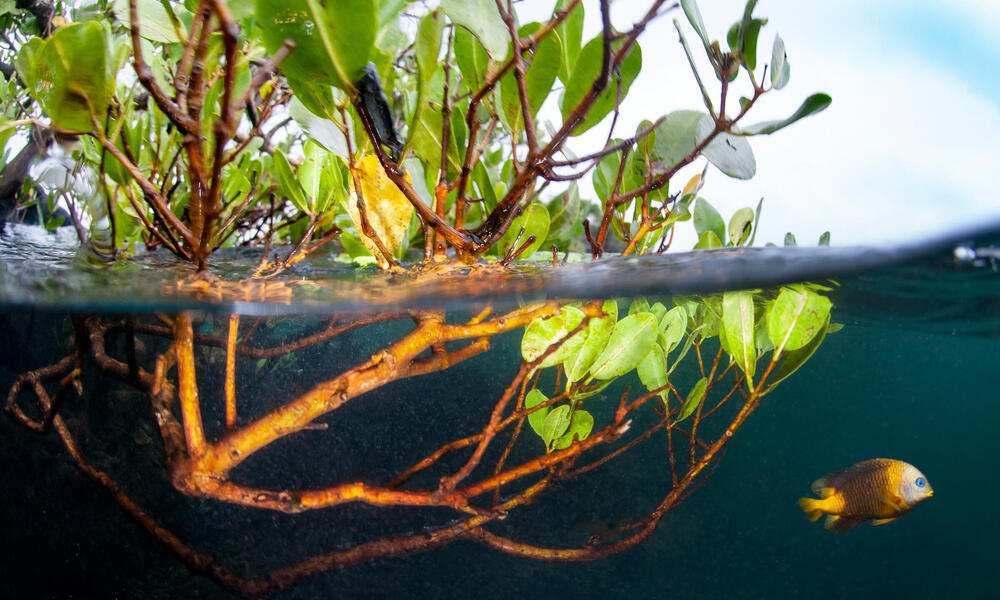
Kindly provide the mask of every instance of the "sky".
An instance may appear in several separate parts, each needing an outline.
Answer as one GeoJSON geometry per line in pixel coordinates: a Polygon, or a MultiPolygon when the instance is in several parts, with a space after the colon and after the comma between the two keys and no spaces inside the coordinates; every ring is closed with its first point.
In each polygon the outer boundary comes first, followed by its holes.
{"type": "MultiPolygon", "coordinates": [[[[727,220],[737,209],[764,201],[757,246],[769,241],[781,244],[786,232],[794,233],[800,245],[815,245],[822,232],[831,231],[831,244],[846,245],[900,242],[985,221],[1000,221],[1000,198],[997,190],[1000,156],[1000,3],[990,0],[952,0],[947,3],[912,0],[805,2],[797,0],[760,0],[754,14],[769,19],[758,42],[758,72],[769,59],[775,32],[783,38],[792,75],[787,86],[764,95],[746,118],[748,123],[786,117],[810,94],[823,91],[834,98],[831,107],[772,135],[751,138],[758,174],[749,181],[735,180],[710,167],[702,194],[727,220]]],[[[678,19],[696,54],[701,47],[680,9],[655,21],[641,39],[644,67],[623,105],[617,135],[630,136],[638,123],[680,109],[703,109],[702,100],[681,49],[672,20],[678,19]]],[[[711,38],[719,40],[742,14],[744,1],[704,0],[699,6],[711,38]]],[[[645,0],[612,0],[613,23],[621,30],[638,20],[650,3],[645,0]]],[[[600,148],[607,133],[608,120],[570,145],[579,155],[600,148]]],[[[528,0],[517,5],[522,22],[545,19],[555,2],[528,0]]],[[[596,0],[586,0],[585,40],[599,33],[600,17],[596,0]]],[[[679,227],[674,249],[688,249],[696,242],[692,226],[679,227]]],[[[704,158],[674,181],[675,188],[704,167],[704,158]]],[[[701,73],[709,84],[714,81],[704,60],[701,73]]]]}

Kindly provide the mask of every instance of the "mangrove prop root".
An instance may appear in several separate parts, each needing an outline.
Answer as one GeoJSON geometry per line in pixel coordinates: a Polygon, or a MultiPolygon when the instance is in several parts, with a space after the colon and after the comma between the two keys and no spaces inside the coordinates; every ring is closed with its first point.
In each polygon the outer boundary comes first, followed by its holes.
{"type": "MultiPolygon", "coordinates": [[[[161,325],[105,322],[95,316],[78,317],[74,352],[56,363],[19,375],[7,395],[7,411],[31,430],[43,433],[53,428],[80,469],[107,489],[124,510],[194,571],[209,576],[231,590],[250,596],[265,595],[310,576],[376,559],[425,551],[464,538],[501,551],[543,560],[574,561],[599,559],[631,548],[651,536],[664,516],[704,483],[729,440],[757,407],[777,362],[772,360],[751,390],[738,372],[732,375],[732,389],[722,388],[722,400],[708,411],[696,411],[683,428],[674,421],[684,400],[671,383],[630,400],[626,387],[610,423],[568,446],[516,463],[510,454],[527,416],[566,400],[586,389],[580,382],[527,410],[524,406],[525,393],[541,384],[536,367],[561,345],[553,344],[533,362],[523,364],[494,404],[488,420],[477,434],[449,442],[382,485],[359,480],[336,483],[321,489],[260,489],[231,481],[229,471],[252,455],[283,437],[316,427],[314,420],[371,391],[399,379],[439,371],[488,350],[493,335],[524,327],[536,318],[557,315],[559,302],[542,302],[498,315],[489,306],[465,323],[448,323],[440,311],[410,311],[356,317],[347,323],[332,319],[324,330],[277,348],[255,350],[245,344],[260,322],[246,328],[241,342],[239,316],[229,317],[222,337],[195,335],[191,315],[183,313],[171,319],[160,317],[161,325]],[[107,377],[122,381],[148,395],[154,420],[162,438],[167,470],[172,484],[183,493],[235,504],[290,513],[356,502],[385,506],[446,507],[456,511],[457,520],[439,528],[362,542],[271,571],[258,578],[246,578],[224,567],[218,559],[192,549],[133,501],[121,484],[88,462],[60,413],[60,401],[72,391],[81,394],[81,374],[87,362],[107,377]],[[519,541],[490,532],[489,523],[532,501],[561,479],[583,475],[665,431],[667,459],[661,467],[670,491],[648,514],[589,539],[579,547],[549,548],[519,541]],[[310,347],[352,330],[394,319],[411,319],[414,329],[366,360],[245,424],[237,422],[236,357],[271,356],[310,347]],[[222,433],[216,440],[207,437],[196,375],[196,347],[219,347],[225,356],[222,433]],[[416,473],[442,468],[442,457],[457,452],[469,453],[455,470],[441,473],[433,487],[404,487],[416,473]],[[137,360],[135,334],[169,339],[169,348],[154,359],[151,372],[137,360]],[[737,397],[744,402],[714,441],[704,440],[704,420],[737,397]],[[108,355],[107,334],[125,333],[126,359],[108,355]],[[659,415],[655,421],[635,412],[652,399],[659,415]],[[690,441],[676,455],[671,435],[677,432],[690,441]],[[26,397],[32,393],[37,401],[37,419],[26,412],[26,397]],[[495,444],[499,452],[486,453],[495,444]]],[[[717,354],[708,370],[711,387],[722,384],[728,369],[722,370],[717,354]]],[[[585,317],[577,329],[582,330],[591,318],[604,316],[599,301],[582,305],[585,317]]],[[[694,347],[702,369],[701,346],[694,347]]],[[[720,431],[721,422],[708,430],[720,431]]]]}

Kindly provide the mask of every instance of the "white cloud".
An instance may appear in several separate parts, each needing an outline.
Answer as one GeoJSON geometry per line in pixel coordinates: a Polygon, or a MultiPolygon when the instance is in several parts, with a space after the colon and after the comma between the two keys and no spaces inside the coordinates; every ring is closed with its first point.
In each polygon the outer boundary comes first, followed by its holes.
{"type": "MultiPolygon", "coordinates": [[[[820,90],[831,94],[834,103],[828,110],[771,136],[752,139],[759,174],[750,182],[734,181],[713,170],[703,193],[726,218],[741,206],[755,206],[759,197],[766,197],[758,242],[781,241],[786,230],[796,233],[801,244],[813,244],[823,230],[831,230],[834,244],[894,242],[1000,215],[1000,207],[992,174],[1000,163],[1000,147],[994,141],[1000,131],[1000,103],[969,88],[956,67],[886,43],[886,27],[880,16],[906,10],[910,4],[898,2],[873,8],[859,1],[826,6],[820,3],[761,2],[756,12],[771,19],[759,43],[759,63],[769,62],[773,33],[780,32],[787,45],[792,77],[786,89],[766,95],[748,118],[750,122],[789,115],[806,96],[820,90]]],[[[652,24],[642,39],[644,67],[624,106],[618,133],[623,136],[631,133],[640,119],[656,117],[676,109],[701,107],[701,100],[681,50],[671,21],[676,18],[686,26],[683,14],[678,11],[652,24]]],[[[962,0],[946,8],[976,30],[1000,30],[1000,4],[962,0]]],[[[712,37],[721,37],[742,12],[743,1],[702,2],[702,14],[712,37]]],[[[630,0],[613,3],[621,28],[638,19],[648,3],[630,0]]],[[[584,151],[599,147],[606,134],[606,122],[573,146],[584,151]]],[[[597,7],[588,1],[587,32],[595,35],[599,26],[597,7]]],[[[674,248],[689,249],[695,237],[682,225],[674,248]]],[[[700,52],[696,37],[688,35],[694,51],[700,52]]]]}

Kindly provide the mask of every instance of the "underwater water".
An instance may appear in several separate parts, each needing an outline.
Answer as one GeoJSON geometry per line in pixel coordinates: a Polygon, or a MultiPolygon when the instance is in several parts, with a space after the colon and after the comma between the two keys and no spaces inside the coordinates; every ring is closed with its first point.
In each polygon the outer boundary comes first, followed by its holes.
{"type": "MultiPolygon", "coordinates": [[[[227,314],[268,315],[258,335],[261,346],[292,340],[322,329],[325,315],[370,309],[446,308],[451,322],[469,318],[488,300],[498,308],[540,298],[618,298],[622,312],[637,294],[668,301],[673,296],[802,281],[831,282],[832,319],[845,327],[828,337],[805,365],[764,400],[691,495],[667,514],[649,539],[619,554],[587,562],[551,562],[510,555],[466,539],[410,555],[383,557],[303,579],[273,595],[279,598],[739,598],[1000,597],[1000,523],[989,510],[1000,489],[995,473],[996,427],[1000,413],[1000,261],[1000,228],[984,229],[893,248],[760,249],[689,254],[591,265],[519,267],[510,278],[484,277],[469,286],[458,272],[448,284],[354,272],[331,263],[306,266],[267,288],[226,287],[249,269],[238,255],[210,284],[178,283],[177,272],[155,262],[100,271],[76,261],[70,248],[45,265],[28,245],[7,241],[0,269],[1,385],[9,390],[18,374],[53,363],[67,354],[73,327],[69,314],[95,313],[105,320],[157,325],[156,311],[192,310],[195,333],[224,336],[227,314]],[[898,458],[916,465],[934,486],[935,496],[894,522],[835,536],[807,520],[796,503],[817,477],[874,457],[898,458]],[[378,281],[377,293],[361,299],[359,282],[378,281]]],[[[14,598],[234,598],[239,596],[191,569],[122,510],[107,490],[79,470],[54,432],[35,434],[6,414],[0,416],[0,596],[14,598]]],[[[350,504],[292,515],[183,495],[171,486],[147,395],[86,368],[81,394],[65,398],[60,413],[91,464],[113,476],[136,504],[185,543],[247,578],[306,558],[389,535],[421,536],[457,519],[451,509],[350,504]]],[[[490,350],[442,371],[394,382],[353,399],[320,419],[328,428],[286,437],[235,470],[233,476],[272,489],[306,489],[359,478],[382,482],[448,441],[478,432],[520,364],[521,329],[495,336],[490,350]]],[[[597,526],[638,519],[655,507],[671,487],[663,430],[613,461],[564,482],[488,528],[502,535],[549,547],[580,547],[597,526]]],[[[403,319],[357,329],[305,350],[294,361],[241,359],[235,373],[242,420],[250,418],[361,362],[414,327],[403,319]]],[[[195,355],[207,437],[221,436],[223,352],[202,347],[195,355]]],[[[634,372],[587,401],[599,425],[612,414],[624,383],[642,389],[634,372]]],[[[169,343],[163,336],[146,335],[136,355],[146,370],[169,343]]],[[[521,436],[510,459],[519,462],[545,453],[539,438],[521,436]]],[[[697,376],[689,360],[671,379],[688,386],[697,376]]],[[[108,354],[124,355],[125,341],[109,335],[108,354]]],[[[633,418],[656,420],[649,405],[633,418]]],[[[30,395],[20,395],[20,406],[31,407],[30,395]]],[[[432,485],[430,474],[413,485],[432,485]]]]}

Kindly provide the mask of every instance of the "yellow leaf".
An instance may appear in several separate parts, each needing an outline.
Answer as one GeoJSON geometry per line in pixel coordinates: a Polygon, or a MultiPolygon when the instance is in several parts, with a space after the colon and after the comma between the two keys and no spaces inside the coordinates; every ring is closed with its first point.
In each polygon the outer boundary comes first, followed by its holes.
{"type": "MultiPolygon", "coordinates": [[[[404,243],[414,207],[387,175],[386,175],[376,155],[366,155],[359,160],[353,172],[354,176],[359,180],[366,210],[367,221],[387,251],[391,255],[404,243]]],[[[352,185],[348,205],[349,213],[362,241],[366,247],[378,260],[380,266],[384,268],[388,266],[377,246],[364,232],[355,194],[352,185]]],[[[410,181],[408,173],[405,178],[410,181]]]]}
{"type": "Polygon", "coordinates": [[[701,174],[695,174],[685,186],[680,197],[683,198],[695,194],[702,188],[702,179],[701,174]]]}

